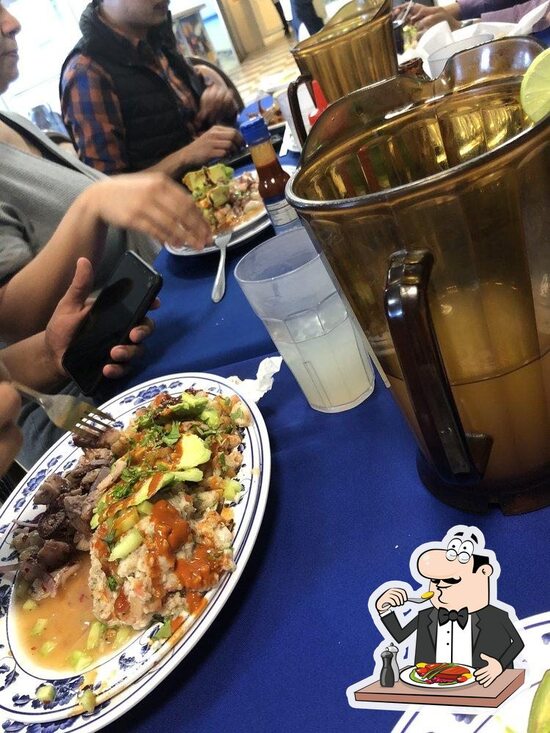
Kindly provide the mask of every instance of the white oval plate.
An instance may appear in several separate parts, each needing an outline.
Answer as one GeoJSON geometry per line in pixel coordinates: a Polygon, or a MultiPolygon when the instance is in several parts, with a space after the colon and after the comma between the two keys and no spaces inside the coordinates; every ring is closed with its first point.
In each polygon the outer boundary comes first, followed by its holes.
{"type": "MultiPolygon", "coordinates": [[[[262,231],[270,226],[270,220],[264,208],[256,215],[252,217],[245,222],[236,226],[232,231],[232,237],[227,246],[229,248],[247,241],[255,236],[262,231]]],[[[167,244],[163,244],[167,251],[174,255],[187,257],[192,256],[196,256],[214,253],[219,253],[219,249],[214,245],[206,247],[202,250],[197,250],[187,247],[176,248],[167,244]]],[[[284,170],[291,175],[295,172],[296,168],[295,166],[282,165],[284,170]]]]}
{"type": "Polygon", "coordinates": [[[13,633],[10,600],[15,579],[14,571],[1,572],[1,565],[13,562],[16,556],[10,545],[14,520],[29,521],[41,511],[33,505],[33,496],[45,478],[53,472],[64,473],[74,466],[82,452],[75,447],[69,433],[62,437],[33,467],[2,508],[0,515],[0,718],[3,730],[21,733],[40,733],[42,724],[48,732],[56,730],[92,732],[102,728],[122,715],[155,688],[191,650],[211,625],[236,585],[253,548],[263,517],[269,486],[271,463],[269,441],[265,424],[257,406],[224,378],[204,373],[184,373],[154,379],[130,389],[101,406],[122,425],[127,425],[137,408],[150,402],[162,390],[175,395],[190,387],[228,396],[236,395],[246,404],[252,416],[252,424],[245,429],[243,461],[237,478],[245,487],[234,510],[235,525],[233,542],[235,570],[222,576],[218,587],[206,594],[207,606],[199,616],[189,618],[171,638],[151,644],[150,639],[159,625],[155,623],[109,657],[105,658],[83,673],[70,676],[55,671],[38,673],[26,660],[13,633]],[[92,714],[84,714],[77,701],[78,691],[89,682],[93,687],[99,703],[92,714]],[[46,682],[57,688],[54,702],[45,706],[35,698],[35,690],[46,682]]]}
{"type": "MultiPolygon", "coordinates": [[[[433,683],[429,684],[426,682],[420,682],[415,680],[410,677],[411,671],[416,668],[413,665],[402,670],[400,674],[401,680],[407,684],[424,688],[435,689],[454,689],[474,683],[475,679],[473,676],[464,682],[458,682],[450,684],[440,683],[433,683]]],[[[474,668],[468,666],[468,670],[473,674],[474,668]]],[[[466,666],[465,664],[460,666],[466,666]]]]}

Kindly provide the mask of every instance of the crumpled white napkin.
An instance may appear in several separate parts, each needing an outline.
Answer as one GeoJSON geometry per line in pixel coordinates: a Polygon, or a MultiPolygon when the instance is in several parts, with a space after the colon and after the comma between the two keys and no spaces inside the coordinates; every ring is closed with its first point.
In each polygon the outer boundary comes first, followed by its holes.
{"type": "Polygon", "coordinates": [[[273,386],[273,377],[280,370],[282,362],[282,357],[269,357],[262,360],[259,365],[257,372],[256,379],[248,379],[242,380],[236,376],[229,376],[228,381],[238,386],[245,395],[254,402],[258,402],[273,386]]]}

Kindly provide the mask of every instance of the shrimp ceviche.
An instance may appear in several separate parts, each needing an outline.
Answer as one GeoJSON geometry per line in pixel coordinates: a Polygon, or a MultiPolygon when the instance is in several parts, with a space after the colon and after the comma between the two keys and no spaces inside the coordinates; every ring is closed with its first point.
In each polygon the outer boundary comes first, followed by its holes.
{"type": "Polygon", "coordinates": [[[27,621],[30,648],[41,663],[58,653],[67,636],[62,629],[54,636],[56,604],[70,604],[70,587],[78,597],[74,605],[89,617],[73,621],[89,631],[87,638],[79,639],[80,651],[64,649],[58,665],[75,662],[75,670],[90,663],[93,657],[107,652],[122,628],[142,630],[155,621],[163,622],[157,637],[169,637],[188,615],[200,613],[206,605],[205,593],[218,586],[223,574],[233,571],[233,508],[244,488],[237,478],[241,465],[245,428],[252,422],[249,410],[236,395],[227,397],[189,388],[176,396],[160,392],[148,406],[139,409],[125,430],[112,429],[92,440],[72,438],[83,450],[83,455],[68,473],[50,475],[38,489],[34,501],[44,509],[32,522],[24,522],[15,532],[12,543],[19,555],[19,602],[27,621]],[[81,601],[89,594],[89,608],[81,601]]]}
{"type": "Polygon", "coordinates": [[[264,210],[264,206],[258,191],[258,180],[254,172],[246,172],[235,178],[233,169],[220,163],[211,166],[187,173],[182,180],[193,196],[198,206],[209,223],[214,233],[225,231],[243,223],[264,210]]]}

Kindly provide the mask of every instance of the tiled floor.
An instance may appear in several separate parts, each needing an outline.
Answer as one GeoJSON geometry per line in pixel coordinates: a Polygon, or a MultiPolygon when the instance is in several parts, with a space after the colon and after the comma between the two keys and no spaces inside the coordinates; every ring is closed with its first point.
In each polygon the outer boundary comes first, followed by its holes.
{"type": "Polygon", "coordinates": [[[283,39],[268,47],[247,57],[236,71],[231,72],[231,77],[239,90],[245,104],[249,104],[263,94],[271,93],[275,88],[287,86],[289,82],[296,78],[299,72],[289,49],[294,45],[295,41],[283,39]]]}

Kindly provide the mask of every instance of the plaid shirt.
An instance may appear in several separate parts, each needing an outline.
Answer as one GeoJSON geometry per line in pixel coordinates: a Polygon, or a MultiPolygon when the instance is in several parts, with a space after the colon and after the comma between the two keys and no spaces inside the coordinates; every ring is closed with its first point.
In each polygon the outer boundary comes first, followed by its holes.
{"type": "MultiPolygon", "coordinates": [[[[65,71],[62,82],[62,103],[65,124],[72,134],[81,160],[90,166],[107,174],[121,173],[128,169],[125,140],[125,129],[120,106],[111,77],[98,63],[88,56],[80,54],[70,60],[65,71]]],[[[197,107],[191,90],[176,76],[163,53],[155,50],[144,41],[140,41],[137,48],[144,63],[158,75],[166,80],[180,100],[183,107],[197,112],[197,107]]],[[[191,123],[190,132],[193,138],[197,131],[191,123]]]]}

